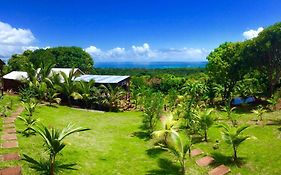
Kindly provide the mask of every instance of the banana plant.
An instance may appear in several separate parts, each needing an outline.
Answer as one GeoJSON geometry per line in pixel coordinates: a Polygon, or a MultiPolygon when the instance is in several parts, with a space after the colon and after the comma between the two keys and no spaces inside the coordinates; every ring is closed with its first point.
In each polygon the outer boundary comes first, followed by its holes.
{"type": "Polygon", "coordinates": [[[47,171],[49,175],[54,175],[60,168],[65,169],[70,169],[68,170],[75,169],[72,167],[76,164],[64,164],[59,166],[55,166],[57,165],[56,159],[58,154],[65,148],[66,144],[66,143],[62,141],[68,136],[72,134],[80,132],[89,130],[88,128],[84,128],[80,127],[75,128],[73,124],[69,124],[62,130],[54,128],[49,129],[45,126],[43,125],[37,129],[36,128],[37,133],[41,136],[44,142],[44,146],[45,146],[49,154],[49,165],[44,168],[39,165],[45,165],[26,155],[24,155],[24,160],[30,163],[31,164],[31,168],[33,168],[38,171],[42,172],[44,169],[45,173],[47,171]]]}

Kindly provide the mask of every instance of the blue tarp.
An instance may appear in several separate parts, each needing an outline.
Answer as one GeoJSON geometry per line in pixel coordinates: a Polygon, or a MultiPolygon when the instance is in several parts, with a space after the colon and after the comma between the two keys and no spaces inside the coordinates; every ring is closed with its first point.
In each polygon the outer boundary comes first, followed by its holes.
{"type": "Polygon", "coordinates": [[[236,97],[232,100],[232,104],[234,105],[238,105],[251,103],[255,101],[255,98],[251,96],[248,96],[250,97],[246,97],[244,100],[242,97],[236,97]]]}

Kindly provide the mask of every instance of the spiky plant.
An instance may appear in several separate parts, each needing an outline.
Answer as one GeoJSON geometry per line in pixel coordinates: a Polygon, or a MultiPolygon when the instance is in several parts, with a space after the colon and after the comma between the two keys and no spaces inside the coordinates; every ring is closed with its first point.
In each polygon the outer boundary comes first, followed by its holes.
{"type": "Polygon", "coordinates": [[[204,133],[204,139],[207,143],[208,141],[208,129],[213,125],[215,120],[211,115],[211,113],[215,110],[211,108],[212,109],[209,109],[203,112],[199,113],[199,124],[204,133]]]}
{"type": "Polygon", "coordinates": [[[26,136],[28,137],[29,136],[35,133],[36,133],[35,127],[37,123],[40,120],[38,119],[33,118],[31,115],[29,115],[25,117],[19,116],[18,118],[23,121],[25,126],[26,126],[26,129],[25,129],[21,132],[26,136]]]}
{"type": "MultiPolygon", "coordinates": [[[[36,130],[38,134],[42,137],[44,141],[44,145],[49,154],[49,164],[48,168],[49,175],[54,175],[57,170],[55,169],[60,167],[55,167],[56,163],[56,157],[63,149],[66,145],[66,143],[62,141],[68,136],[75,133],[89,130],[88,128],[84,128],[80,127],[75,128],[73,124],[70,124],[62,130],[54,128],[49,129],[45,126],[44,125],[40,127],[36,130]]],[[[40,165],[40,161],[37,161],[30,157],[26,155],[24,155],[24,160],[32,164],[31,168],[33,168],[38,171],[40,171],[38,165],[40,165]]],[[[72,166],[76,165],[74,164],[64,164],[67,170],[68,169],[73,169],[72,166]]]]}

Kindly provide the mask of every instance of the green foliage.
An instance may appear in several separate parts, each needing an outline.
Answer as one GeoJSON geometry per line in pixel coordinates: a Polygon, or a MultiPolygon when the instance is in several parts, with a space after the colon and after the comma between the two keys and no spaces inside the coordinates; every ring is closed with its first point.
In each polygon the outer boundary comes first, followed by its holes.
{"type": "Polygon", "coordinates": [[[20,116],[18,118],[23,121],[26,128],[22,131],[23,134],[28,137],[31,135],[35,134],[36,132],[35,127],[39,120],[40,119],[36,119],[31,116],[32,115],[28,115],[24,117],[20,116]]]}
{"type": "Polygon", "coordinates": [[[180,162],[181,168],[181,172],[183,175],[186,174],[186,154],[190,152],[192,143],[190,139],[186,136],[186,134],[179,132],[181,133],[176,132],[172,132],[168,140],[167,147],[160,147],[168,151],[175,156],[176,159],[180,162]]]}
{"type": "Polygon", "coordinates": [[[25,110],[28,114],[28,116],[32,116],[38,104],[39,103],[35,100],[37,99],[30,99],[30,100],[26,102],[22,102],[23,107],[24,105],[25,110]]]}
{"type": "Polygon", "coordinates": [[[243,131],[249,127],[250,126],[241,126],[237,128],[235,127],[231,127],[228,125],[224,124],[220,124],[219,127],[221,127],[223,129],[222,132],[222,137],[225,142],[229,145],[232,146],[233,152],[233,157],[234,161],[237,161],[238,157],[237,154],[237,150],[240,145],[246,140],[250,138],[250,136],[246,135],[247,136],[242,135],[243,131]]]}
{"type": "Polygon", "coordinates": [[[267,112],[268,111],[261,106],[258,106],[258,108],[251,111],[255,114],[256,114],[258,120],[256,121],[263,121],[263,114],[267,112]]]}
{"type": "Polygon", "coordinates": [[[37,161],[30,157],[26,155],[25,155],[23,160],[28,162],[31,164],[31,168],[32,168],[40,172],[46,172],[51,175],[54,175],[58,170],[59,169],[63,170],[64,169],[72,170],[75,164],[64,164],[59,166],[55,166],[56,164],[56,157],[63,149],[66,145],[66,143],[62,141],[68,136],[75,133],[89,130],[90,129],[80,127],[76,128],[71,124],[70,124],[62,130],[58,129],[52,128],[50,130],[45,126],[40,127],[36,130],[39,135],[41,136],[44,141],[44,146],[48,152],[49,154],[49,166],[46,166],[46,164],[39,161],[37,161]]]}
{"type": "Polygon", "coordinates": [[[55,48],[42,49],[38,49],[34,51],[26,51],[22,54],[13,55],[9,61],[8,62],[9,67],[13,70],[17,70],[28,71],[28,65],[33,64],[35,69],[40,68],[42,63],[46,65],[54,64],[56,68],[57,67],[65,68],[74,67],[78,68],[81,70],[89,73],[93,72],[93,60],[90,55],[81,48],[77,47],[53,47],[55,48]]]}
{"type": "Polygon", "coordinates": [[[1,116],[3,117],[7,117],[8,115],[9,109],[7,105],[3,105],[2,107],[1,105],[1,116]]]}
{"type": "Polygon", "coordinates": [[[234,115],[233,112],[236,108],[237,107],[231,107],[230,101],[229,103],[222,108],[222,110],[226,112],[227,113],[227,117],[230,122],[231,120],[231,122],[233,126],[234,127],[238,126],[237,125],[237,121],[235,113],[234,115]]]}
{"type": "Polygon", "coordinates": [[[215,120],[213,116],[210,114],[215,110],[211,108],[209,109],[208,109],[200,113],[199,114],[199,124],[201,129],[203,130],[204,134],[204,139],[207,143],[208,141],[208,129],[213,125],[215,120]]]}
{"type": "Polygon", "coordinates": [[[213,51],[210,54],[207,58],[208,59],[207,70],[211,80],[217,84],[221,85],[224,89],[222,95],[224,100],[226,100],[230,98],[233,91],[234,86],[236,85],[237,81],[241,80],[245,73],[245,68],[243,68],[244,63],[242,58],[241,58],[240,54],[242,50],[243,46],[241,43],[224,43],[217,48],[213,51]]]}
{"type": "Polygon", "coordinates": [[[144,106],[144,116],[143,123],[146,130],[147,128],[148,133],[150,133],[151,134],[155,129],[159,120],[159,118],[163,111],[163,102],[164,100],[162,94],[160,93],[147,92],[145,97],[144,106]]]}

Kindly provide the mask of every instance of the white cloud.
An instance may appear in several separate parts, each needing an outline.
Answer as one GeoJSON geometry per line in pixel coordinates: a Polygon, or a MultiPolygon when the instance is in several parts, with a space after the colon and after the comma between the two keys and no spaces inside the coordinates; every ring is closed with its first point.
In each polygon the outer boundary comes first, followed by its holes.
{"type": "Polygon", "coordinates": [[[0,44],[17,45],[27,45],[34,41],[35,39],[35,38],[31,31],[28,29],[14,28],[10,25],[6,23],[4,23],[0,21],[0,44]]]}
{"type": "Polygon", "coordinates": [[[143,45],[139,46],[134,46],[136,45],[131,46],[131,48],[127,50],[125,48],[117,47],[112,49],[106,50],[105,51],[100,49],[95,46],[90,46],[84,50],[88,52],[88,53],[92,55],[95,61],[202,61],[206,58],[210,51],[206,49],[196,48],[186,48],[176,49],[172,48],[166,49],[152,49],[148,43],[144,43],[143,45]]]}
{"type": "Polygon", "coordinates": [[[15,28],[11,26],[12,25],[0,21],[0,58],[5,59],[9,58],[12,54],[21,53],[25,50],[29,49],[32,50],[39,49],[37,48],[39,47],[30,45],[35,41],[35,38],[31,30],[27,29],[15,28]]]}
{"type": "Polygon", "coordinates": [[[137,54],[145,54],[149,52],[150,51],[150,47],[148,43],[144,43],[143,46],[137,46],[133,45],[132,47],[133,51],[137,54]]]}
{"type": "Polygon", "coordinates": [[[251,39],[257,37],[259,33],[263,31],[265,29],[263,27],[259,27],[257,30],[253,30],[253,29],[243,32],[243,35],[245,39],[251,39]]]}

